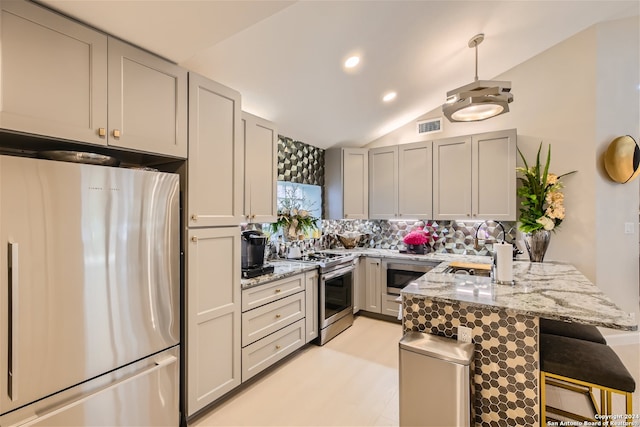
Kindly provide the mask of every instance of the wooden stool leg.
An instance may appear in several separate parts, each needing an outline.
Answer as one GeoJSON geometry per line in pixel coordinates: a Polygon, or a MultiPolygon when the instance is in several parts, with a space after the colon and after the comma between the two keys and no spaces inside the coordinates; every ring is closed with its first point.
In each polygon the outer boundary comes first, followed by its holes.
{"type": "Polygon", "coordinates": [[[541,402],[540,405],[540,425],[546,425],[546,377],[545,372],[541,371],[539,388],[540,387],[541,402]]]}

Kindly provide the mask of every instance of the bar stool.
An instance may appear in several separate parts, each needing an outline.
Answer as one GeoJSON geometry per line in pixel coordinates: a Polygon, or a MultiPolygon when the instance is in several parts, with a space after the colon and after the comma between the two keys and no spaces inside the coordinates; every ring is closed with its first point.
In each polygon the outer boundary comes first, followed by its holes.
{"type": "Polygon", "coordinates": [[[545,334],[557,335],[589,341],[603,344],[607,344],[606,340],[597,327],[591,325],[587,325],[550,319],[540,318],[539,323],[540,333],[545,334]]]}
{"type": "Polygon", "coordinates": [[[545,424],[547,412],[580,421],[597,421],[593,418],[587,417],[558,408],[547,406],[546,397],[546,384],[552,385],[588,395],[595,414],[604,415],[612,415],[612,394],[616,393],[625,396],[626,414],[632,414],[632,394],[635,390],[635,381],[615,352],[607,345],[573,338],[547,334],[540,334],[539,342],[540,358],[541,422],[545,424]],[[593,394],[593,389],[598,389],[600,393],[600,402],[599,407],[593,394]]]}

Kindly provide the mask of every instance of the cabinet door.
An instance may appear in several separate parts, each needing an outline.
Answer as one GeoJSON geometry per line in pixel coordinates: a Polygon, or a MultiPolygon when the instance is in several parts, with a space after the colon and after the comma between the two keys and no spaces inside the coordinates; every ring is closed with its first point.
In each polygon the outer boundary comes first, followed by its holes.
{"type": "Polygon", "coordinates": [[[305,296],[306,306],[305,310],[306,330],[306,341],[307,343],[318,337],[319,327],[319,292],[318,271],[315,270],[305,272],[305,282],[306,288],[305,296]]]}
{"type": "Polygon", "coordinates": [[[27,1],[2,1],[1,10],[0,39],[1,43],[0,128],[95,144],[106,145],[106,137],[99,137],[99,128],[107,129],[107,36],[27,1]]]}
{"type": "Polygon", "coordinates": [[[398,160],[397,162],[398,149],[397,146],[382,147],[369,150],[369,219],[389,219],[396,218],[398,202],[397,196],[398,188],[398,160]]]}
{"type": "Polygon", "coordinates": [[[344,214],[343,218],[348,219],[368,219],[368,149],[355,149],[345,148],[342,153],[343,199],[344,214]]]}
{"type": "Polygon", "coordinates": [[[353,293],[353,314],[357,313],[359,310],[364,309],[366,298],[366,264],[364,260],[365,259],[357,258],[355,262],[355,265],[353,277],[354,282],[353,293]]]}
{"type": "Polygon", "coordinates": [[[278,136],[276,127],[273,123],[258,117],[242,112],[244,135],[245,155],[244,208],[245,221],[252,223],[262,223],[275,222],[277,218],[277,146],[278,136]]]}
{"type": "Polygon", "coordinates": [[[426,141],[417,143],[398,145],[398,217],[416,219],[431,219],[433,214],[432,201],[433,166],[432,165],[432,141],[426,141]]]}
{"type": "Polygon", "coordinates": [[[446,219],[458,219],[471,218],[472,207],[471,196],[471,178],[472,174],[471,155],[471,136],[462,136],[433,141],[433,219],[439,220],[446,219]]]}
{"type": "Polygon", "coordinates": [[[187,254],[186,299],[186,350],[187,416],[191,415],[239,385],[241,381],[241,308],[240,273],[240,227],[188,230],[187,254]]]}
{"type": "Polygon", "coordinates": [[[241,125],[240,94],[236,91],[194,73],[189,73],[189,149],[188,172],[188,227],[238,225],[243,221],[242,209],[243,205],[243,145],[241,137],[241,125]]]}
{"type": "Polygon", "coordinates": [[[363,310],[377,313],[381,313],[381,300],[382,296],[381,291],[381,261],[377,258],[366,258],[365,262],[366,264],[366,274],[365,297],[365,306],[363,310]]]}
{"type": "Polygon", "coordinates": [[[108,102],[109,126],[108,143],[112,146],[181,158],[187,158],[187,70],[142,50],[113,38],[108,38],[108,102]]]}
{"type": "Polygon", "coordinates": [[[472,148],[473,204],[472,211],[474,219],[512,221],[516,220],[516,211],[517,207],[516,196],[516,129],[487,133],[472,137],[472,148]]]}

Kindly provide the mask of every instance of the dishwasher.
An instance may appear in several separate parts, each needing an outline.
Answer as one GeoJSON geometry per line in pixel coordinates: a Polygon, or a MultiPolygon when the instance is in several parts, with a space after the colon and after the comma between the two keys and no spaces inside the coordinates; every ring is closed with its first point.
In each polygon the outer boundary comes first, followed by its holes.
{"type": "Polygon", "coordinates": [[[413,331],[409,331],[404,335],[399,344],[399,416],[400,426],[463,426],[467,427],[471,425],[471,403],[472,399],[471,382],[471,367],[474,356],[474,345],[470,343],[462,343],[450,338],[413,331]]]}

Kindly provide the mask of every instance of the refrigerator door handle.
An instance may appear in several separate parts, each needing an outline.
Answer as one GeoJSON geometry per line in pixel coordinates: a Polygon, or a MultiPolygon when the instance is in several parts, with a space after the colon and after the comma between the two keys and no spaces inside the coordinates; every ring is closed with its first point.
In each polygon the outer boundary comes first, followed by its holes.
{"type": "Polygon", "coordinates": [[[9,241],[8,246],[9,246],[8,257],[8,290],[9,294],[8,303],[9,304],[8,317],[8,391],[9,398],[13,401],[17,401],[18,397],[18,388],[16,379],[18,371],[18,341],[19,333],[18,320],[19,316],[18,309],[18,297],[19,293],[18,278],[18,243],[9,241]]]}
{"type": "Polygon", "coordinates": [[[42,422],[71,408],[85,403],[89,400],[99,395],[110,391],[124,384],[135,380],[141,377],[146,376],[169,365],[178,361],[177,357],[172,355],[168,355],[159,360],[154,361],[154,366],[144,368],[138,372],[124,379],[117,381],[86,395],[79,399],[74,401],[73,402],[41,415],[35,415],[26,419],[21,421],[20,423],[11,425],[10,427],[28,427],[42,422]]]}

